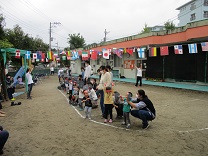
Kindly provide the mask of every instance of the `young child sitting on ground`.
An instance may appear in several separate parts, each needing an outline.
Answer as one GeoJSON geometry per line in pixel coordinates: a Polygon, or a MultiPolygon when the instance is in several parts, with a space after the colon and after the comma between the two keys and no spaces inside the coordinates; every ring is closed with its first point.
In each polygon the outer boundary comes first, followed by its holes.
{"type": "Polygon", "coordinates": [[[114,104],[113,104],[116,110],[117,114],[116,119],[122,119],[123,115],[123,101],[121,101],[120,96],[120,95],[116,90],[114,93],[114,104]]]}
{"type": "Polygon", "coordinates": [[[92,107],[92,103],[87,90],[84,91],[84,96],[82,100],[82,103],[85,103],[85,106],[84,111],[86,116],[85,117],[85,118],[89,118],[90,121],[91,119],[91,115],[92,107]]]}
{"type": "Polygon", "coordinates": [[[88,87],[88,93],[92,103],[92,108],[97,108],[98,107],[97,102],[98,98],[94,89],[93,90],[93,86],[91,82],[89,82],[87,83],[88,87]]]}
{"type": "Polygon", "coordinates": [[[128,98],[128,101],[131,101],[132,97],[132,93],[131,92],[127,92],[126,96],[123,98],[124,97],[120,97],[123,99],[120,99],[124,102],[123,109],[123,114],[124,120],[122,124],[122,125],[126,125],[126,128],[130,128],[130,124],[131,124],[129,115],[131,110],[131,106],[128,104],[127,100],[128,98]]]}
{"type": "Polygon", "coordinates": [[[97,88],[97,85],[95,77],[94,79],[93,77],[90,81],[92,85],[92,87],[96,92],[97,88]]]}

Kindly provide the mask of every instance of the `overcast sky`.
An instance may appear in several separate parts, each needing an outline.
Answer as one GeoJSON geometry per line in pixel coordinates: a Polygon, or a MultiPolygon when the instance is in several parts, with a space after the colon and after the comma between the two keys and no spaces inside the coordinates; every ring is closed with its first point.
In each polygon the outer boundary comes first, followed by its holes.
{"type": "Polygon", "coordinates": [[[1,11],[6,19],[6,28],[13,28],[17,24],[22,27],[24,32],[29,34],[33,37],[37,36],[42,39],[47,43],[49,43],[49,28],[50,22],[58,22],[62,23],[53,27],[52,34],[53,39],[52,46],[57,46],[57,42],[60,48],[66,47],[68,46],[67,42],[68,34],[79,33],[84,37],[87,44],[94,43],[99,43],[104,37],[104,30],[110,31],[107,35],[107,40],[110,40],[140,33],[146,22],[148,26],[162,25],[169,20],[173,21],[177,26],[177,16],[179,12],[176,8],[191,0],[0,0],[1,11]]]}

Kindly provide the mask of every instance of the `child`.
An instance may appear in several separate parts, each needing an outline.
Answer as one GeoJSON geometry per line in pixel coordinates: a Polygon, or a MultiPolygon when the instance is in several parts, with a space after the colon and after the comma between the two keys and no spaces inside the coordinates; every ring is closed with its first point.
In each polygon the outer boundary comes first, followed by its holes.
{"type": "Polygon", "coordinates": [[[89,82],[87,83],[88,87],[88,93],[92,103],[92,108],[97,108],[98,107],[97,102],[98,98],[96,93],[95,90],[94,90],[91,82],[89,82]]]}
{"type": "Polygon", "coordinates": [[[122,119],[123,115],[123,101],[121,101],[120,96],[120,95],[116,90],[114,93],[114,104],[113,104],[116,110],[117,114],[116,119],[122,119]]]}
{"type": "Polygon", "coordinates": [[[69,77],[68,81],[67,85],[66,83],[67,93],[70,95],[72,95],[73,85],[72,81],[69,77]]]}
{"type": "Polygon", "coordinates": [[[95,91],[97,90],[97,86],[96,79],[94,78],[92,78],[90,82],[91,82],[92,86],[95,91]]]}
{"type": "Polygon", "coordinates": [[[130,128],[130,124],[131,124],[129,116],[130,112],[130,107],[132,107],[128,104],[127,100],[127,98],[129,102],[130,100],[131,102],[132,94],[131,92],[127,92],[126,97],[124,98],[122,98],[124,102],[123,108],[123,112],[124,122],[123,121],[122,125],[126,125],[126,128],[130,128]]]}
{"type": "Polygon", "coordinates": [[[113,92],[112,87],[104,87],[104,102],[105,108],[104,119],[105,117],[104,123],[107,123],[108,121],[108,115],[109,113],[110,117],[109,123],[112,123],[113,122],[112,117],[113,100],[113,92]]]}
{"type": "Polygon", "coordinates": [[[83,111],[82,98],[83,100],[84,94],[83,89],[78,87],[79,94],[78,101],[78,105],[80,109],[80,111],[83,111]]]}
{"type": "Polygon", "coordinates": [[[90,118],[88,119],[91,120],[91,113],[92,107],[92,103],[89,97],[88,91],[86,89],[84,92],[84,96],[82,100],[83,103],[84,101],[85,105],[84,111],[86,115],[85,119],[86,118],[90,118]]]}

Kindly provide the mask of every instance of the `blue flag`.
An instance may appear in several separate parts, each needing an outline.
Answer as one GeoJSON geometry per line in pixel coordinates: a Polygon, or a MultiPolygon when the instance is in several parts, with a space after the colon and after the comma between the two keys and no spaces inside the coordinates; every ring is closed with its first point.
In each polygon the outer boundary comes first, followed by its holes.
{"type": "Polygon", "coordinates": [[[39,51],[37,53],[37,59],[41,60],[42,58],[42,53],[43,52],[39,51]]]}
{"type": "Polygon", "coordinates": [[[32,53],[30,51],[26,51],[25,57],[27,58],[25,59],[30,59],[30,55],[32,53]]]}
{"type": "Polygon", "coordinates": [[[198,52],[197,49],[197,44],[188,44],[189,52],[190,53],[197,53],[198,52]]]}
{"type": "Polygon", "coordinates": [[[146,48],[138,48],[137,50],[139,58],[145,58],[145,52],[146,48]]]}

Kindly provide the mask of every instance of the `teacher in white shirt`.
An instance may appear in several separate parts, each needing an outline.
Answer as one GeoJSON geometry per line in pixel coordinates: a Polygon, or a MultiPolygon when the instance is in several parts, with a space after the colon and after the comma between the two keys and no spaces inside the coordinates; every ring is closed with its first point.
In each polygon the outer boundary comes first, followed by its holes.
{"type": "Polygon", "coordinates": [[[85,61],[85,67],[84,80],[84,82],[85,86],[87,82],[90,82],[91,70],[90,62],[89,61],[85,61]]]}
{"type": "Polygon", "coordinates": [[[32,89],[33,85],[33,81],[31,73],[32,71],[32,69],[28,68],[26,72],[26,77],[28,84],[28,90],[27,95],[27,99],[32,99],[31,94],[32,89]]]}

